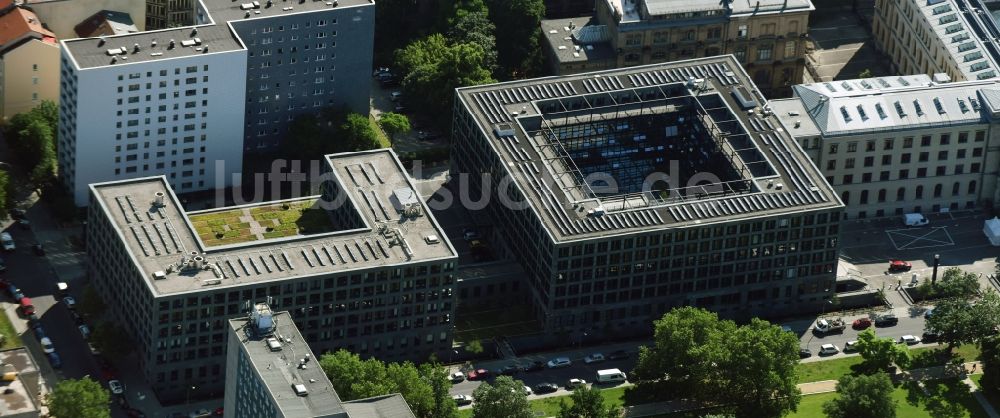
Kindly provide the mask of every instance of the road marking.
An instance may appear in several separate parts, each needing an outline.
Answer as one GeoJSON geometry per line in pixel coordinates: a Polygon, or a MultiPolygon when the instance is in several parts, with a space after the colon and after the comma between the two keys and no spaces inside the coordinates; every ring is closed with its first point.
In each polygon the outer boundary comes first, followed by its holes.
{"type": "Polygon", "coordinates": [[[918,235],[911,233],[909,229],[897,229],[885,231],[890,240],[897,250],[929,248],[956,245],[946,227],[933,227],[928,232],[918,235]],[[896,242],[894,235],[913,239],[902,245],[896,242]],[[930,235],[943,231],[947,239],[929,238],[930,235]],[[927,242],[931,243],[930,245],[912,246],[920,242],[927,242]]]}

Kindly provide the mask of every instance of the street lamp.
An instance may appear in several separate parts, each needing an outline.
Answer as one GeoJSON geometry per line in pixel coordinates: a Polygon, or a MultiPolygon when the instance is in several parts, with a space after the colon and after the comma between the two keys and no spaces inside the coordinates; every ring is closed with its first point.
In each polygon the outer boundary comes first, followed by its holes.
{"type": "Polygon", "coordinates": [[[196,390],[196,386],[194,385],[192,385],[188,387],[186,399],[186,404],[189,404],[190,402],[190,395],[192,391],[196,390]]]}

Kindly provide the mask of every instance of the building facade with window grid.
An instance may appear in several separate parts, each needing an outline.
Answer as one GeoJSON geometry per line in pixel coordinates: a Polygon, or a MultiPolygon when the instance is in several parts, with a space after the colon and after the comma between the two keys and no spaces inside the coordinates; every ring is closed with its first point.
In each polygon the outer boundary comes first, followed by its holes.
{"type": "MultiPolygon", "coordinates": [[[[136,349],[139,368],[160,399],[182,400],[193,385],[203,394],[221,395],[224,381],[228,319],[246,316],[246,302],[268,302],[275,309],[287,310],[315,353],[344,349],[389,361],[424,360],[433,353],[441,356],[451,352],[456,252],[422,202],[418,214],[402,211],[391,202],[397,190],[415,190],[399,160],[388,150],[327,156],[331,179],[324,199],[334,201],[339,193],[346,203],[328,216],[336,231],[283,238],[264,238],[228,245],[206,245],[162,176],[91,185],[91,208],[88,223],[89,274],[96,292],[108,303],[107,317],[124,328],[136,349]],[[334,216],[338,212],[357,212],[355,217],[334,216]],[[164,205],[153,206],[159,192],[164,205]]],[[[262,205],[246,205],[250,211],[262,205]]]]}
{"type": "Polygon", "coordinates": [[[165,173],[178,193],[209,190],[238,184],[244,152],[275,150],[287,133],[287,125],[298,115],[317,112],[324,107],[343,107],[367,115],[373,38],[374,4],[368,1],[308,2],[289,6],[271,2],[258,6],[215,0],[197,2],[195,25],[107,37],[62,40],[60,99],[60,143],[58,159],[64,183],[71,190],[78,205],[88,204],[87,184],[165,173]],[[197,68],[199,74],[188,74],[188,67],[197,68]],[[337,48],[338,42],[351,48],[337,48]]]}
{"type": "Polygon", "coordinates": [[[936,213],[977,208],[997,199],[997,173],[1000,156],[997,152],[996,110],[1000,108],[996,85],[991,81],[974,81],[937,84],[925,75],[829,82],[795,86],[795,98],[771,101],[774,112],[835,188],[846,206],[844,213],[846,219],[893,217],[909,213],[936,213]]]}
{"type": "Polygon", "coordinates": [[[546,21],[542,23],[545,56],[553,73],[561,75],[727,54],[733,54],[767,97],[788,97],[791,93],[790,86],[801,82],[805,64],[805,35],[808,30],[809,13],[815,9],[810,0],[751,2],[723,2],[708,0],[689,1],[682,6],[671,0],[600,0],[595,3],[594,18],[580,17],[546,21]]]}
{"type": "Polygon", "coordinates": [[[452,177],[489,196],[487,212],[524,268],[536,315],[552,339],[581,339],[648,333],[650,322],[675,306],[692,305],[708,308],[730,317],[764,316],[818,309],[833,295],[842,204],[812,163],[778,127],[775,117],[747,112],[767,105],[762,96],[753,93],[753,83],[732,57],[717,57],[559,77],[458,89],[453,126],[452,177]],[[717,172],[726,182],[714,191],[693,186],[616,194],[600,188],[629,176],[584,177],[594,162],[606,159],[622,165],[660,163],[646,155],[697,161],[701,152],[730,159],[706,158],[699,170],[717,172]],[[565,132],[581,132],[595,148],[574,151],[565,132]],[[654,128],[657,119],[687,123],[683,129],[654,128]],[[704,79],[704,84],[685,83],[689,76],[704,79]],[[715,153],[720,149],[738,149],[737,155],[715,153]],[[679,149],[704,147],[690,155],[679,149]]]}

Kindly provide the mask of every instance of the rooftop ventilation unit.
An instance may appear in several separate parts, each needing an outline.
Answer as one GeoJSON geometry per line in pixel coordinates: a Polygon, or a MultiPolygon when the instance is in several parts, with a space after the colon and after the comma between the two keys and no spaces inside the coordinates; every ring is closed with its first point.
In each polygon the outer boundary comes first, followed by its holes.
{"type": "Polygon", "coordinates": [[[273,317],[273,313],[267,303],[259,303],[255,305],[250,313],[250,322],[254,327],[254,332],[259,336],[270,336],[274,331],[276,327],[273,317]]]}
{"type": "Polygon", "coordinates": [[[165,193],[161,192],[155,192],[154,195],[153,205],[158,208],[160,208],[164,207],[164,201],[165,193]]]}
{"type": "Polygon", "coordinates": [[[162,280],[166,279],[166,273],[163,271],[154,271],[153,276],[154,280],[162,280]]]}
{"type": "Polygon", "coordinates": [[[266,339],[266,343],[270,351],[274,352],[275,351],[281,351],[282,347],[281,343],[275,338],[271,337],[273,338],[268,338],[266,339]]]}
{"type": "Polygon", "coordinates": [[[294,391],[297,396],[307,396],[308,392],[305,385],[301,384],[293,384],[292,387],[294,391]]]}
{"type": "Polygon", "coordinates": [[[510,137],[514,136],[514,128],[512,124],[506,123],[499,123],[494,126],[494,131],[498,137],[510,137]]]}
{"type": "Polygon", "coordinates": [[[218,285],[222,283],[222,279],[212,279],[208,280],[204,280],[203,282],[203,286],[209,286],[218,285]]]}
{"type": "Polygon", "coordinates": [[[168,49],[173,49],[175,46],[175,40],[173,39],[171,39],[169,40],[168,49]]]}

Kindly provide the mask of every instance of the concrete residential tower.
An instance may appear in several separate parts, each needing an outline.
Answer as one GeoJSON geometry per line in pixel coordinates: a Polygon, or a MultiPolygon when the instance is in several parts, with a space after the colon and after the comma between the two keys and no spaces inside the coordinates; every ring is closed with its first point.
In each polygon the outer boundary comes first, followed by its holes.
{"type": "Polygon", "coordinates": [[[537,316],[554,339],[646,333],[650,322],[675,306],[692,305],[714,310],[725,316],[775,315],[819,308],[833,295],[842,203],[807,156],[781,127],[766,101],[732,55],[576,75],[463,88],[458,90],[453,127],[452,176],[489,196],[488,213],[525,269],[537,316]]]}
{"type": "Polygon", "coordinates": [[[317,112],[324,106],[343,106],[367,115],[373,38],[374,4],[366,0],[330,2],[312,1],[296,3],[238,3],[222,0],[198,1],[194,26],[106,37],[63,40],[59,154],[60,174],[79,206],[88,203],[88,184],[164,173],[173,189],[181,193],[231,186],[241,171],[243,151],[274,150],[286,133],[288,123],[298,115],[317,112]]]}

